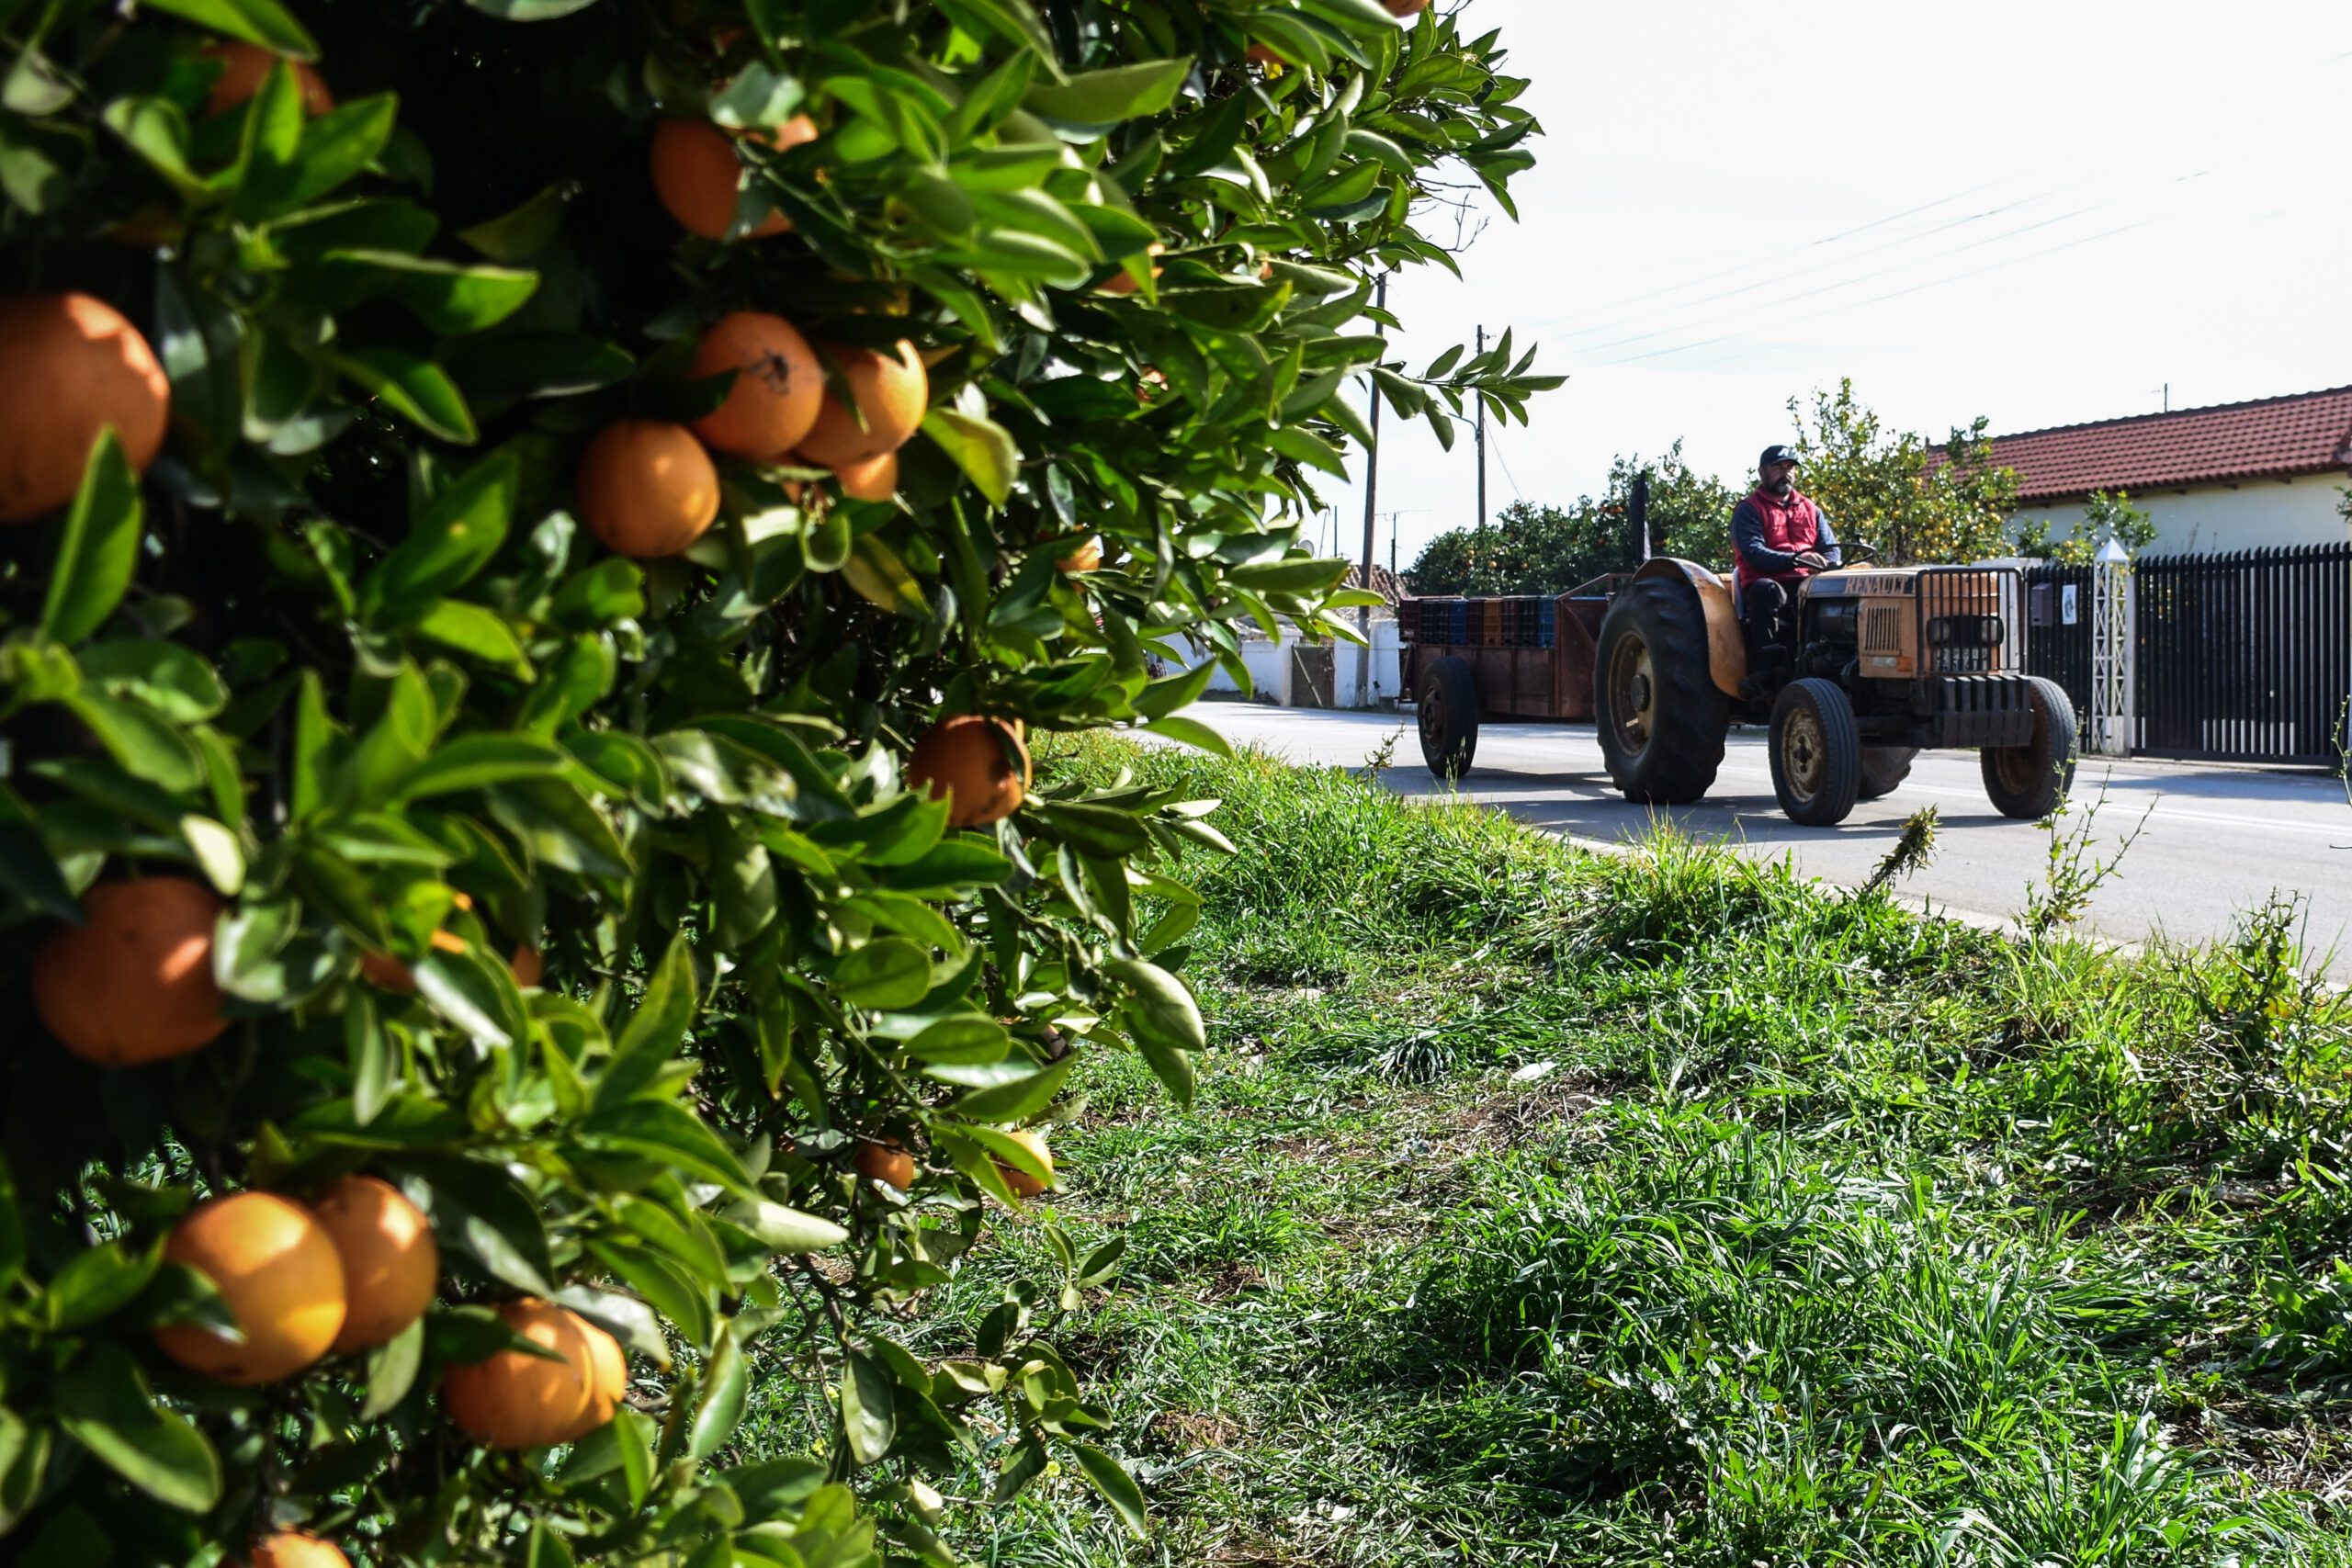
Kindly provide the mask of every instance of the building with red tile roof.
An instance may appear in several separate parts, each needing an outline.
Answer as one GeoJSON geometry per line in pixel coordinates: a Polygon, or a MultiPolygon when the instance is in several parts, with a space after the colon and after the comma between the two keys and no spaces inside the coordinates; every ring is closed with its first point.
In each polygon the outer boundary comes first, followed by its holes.
{"type": "Polygon", "coordinates": [[[2211,553],[2342,541],[2346,536],[2341,490],[2352,478],[2352,385],[2310,392],[2005,434],[1993,438],[1995,460],[2018,473],[2021,518],[2050,521],[2061,536],[2094,491],[2123,491],[2158,525],[2153,553],[2211,553]]]}

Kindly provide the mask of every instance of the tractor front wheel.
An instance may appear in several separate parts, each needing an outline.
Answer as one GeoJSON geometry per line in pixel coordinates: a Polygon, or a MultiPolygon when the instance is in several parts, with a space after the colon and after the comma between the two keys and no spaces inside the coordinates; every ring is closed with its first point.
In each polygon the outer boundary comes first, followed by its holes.
{"type": "Polygon", "coordinates": [[[1729,722],[1729,700],[1711,679],[1707,622],[1697,593],[1680,581],[1641,578],[1616,598],[1604,618],[1597,649],[1594,695],[1600,743],[1611,780],[1635,804],[1680,805],[1701,800],[1714,781],[1724,755],[1729,722]]]}
{"type": "Polygon", "coordinates": [[[1843,689],[1827,680],[1805,677],[1784,687],[1775,704],[1770,726],[1770,761],[1777,798],[1791,820],[1808,826],[1832,826],[1843,820],[1854,807],[1860,787],[1862,747],[1851,704],[1843,689]]]}
{"type": "Polygon", "coordinates": [[[1418,728],[1423,757],[1431,773],[1442,780],[1456,780],[1469,771],[1476,747],[1479,712],[1474,675],[1468,664],[1458,657],[1443,656],[1433,660],[1422,672],[1417,694],[1418,728]]]}

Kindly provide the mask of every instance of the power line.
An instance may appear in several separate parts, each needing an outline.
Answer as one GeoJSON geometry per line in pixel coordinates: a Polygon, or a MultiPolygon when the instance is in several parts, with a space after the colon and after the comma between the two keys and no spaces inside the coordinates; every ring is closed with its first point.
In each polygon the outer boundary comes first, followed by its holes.
{"type": "MultiPolygon", "coordinates": [[[[1857,261],[2041,201],[2068,187],[2061,186],[1956,219],[1858,253],[1838,256],[1668,307],[1669,310],[1689,310],[1857,261]]],[[[1622,327],[1629,322],[1626,317],[1615,321],[1571,330],[1558,334],[1564,337],[1584,336],[1622,327]]]]}
{"type": "Polygon", "coordinates": [[[1744,317],[1760,309],[1771,309],[1870,282],[1922,265],[1931,265],[1964,253],[2102,209],[2106,203],[2096,203],[1944,250],[1928,257],[1914,258],[1859,275],[1693,321],[1687,321],[1587,346],[1585,352],[1599,353],[1674,333],[1744,317]]]}
{"type": "MultiPolygon", "coordinates": [[[[2022,255],[2005,259],[1944,277],[1933,279],[1858,300],[1842,302],[1810,313],[1788,319],[1787,324],[1796,324],[1894,299],[2068,250],[2153,224],[2163,215],[2146,218],[2022,255]]],[[[1601,362],[1601,366],[1616,366],[1683,352],[1733,340],[1744,334],[1736,331],[1695,343],[1670,346],[1601,362]]]]}
{"type": "Polygon", "coordinates": [[[1996,180],[1831,234],[1759,256],[1751,256],[1733,265],[1708,274],[1531,323],[1527,330],[1538,333],[1558,322],[1574,321],[1695,287],[1812,250],[1956,201],[2004,182],[1996,180]]]}

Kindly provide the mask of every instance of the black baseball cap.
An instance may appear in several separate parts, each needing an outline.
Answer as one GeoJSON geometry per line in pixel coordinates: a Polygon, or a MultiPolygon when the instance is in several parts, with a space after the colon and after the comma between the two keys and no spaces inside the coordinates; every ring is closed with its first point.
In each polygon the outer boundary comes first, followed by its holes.
{"type": "Polygon", "coordinates": [[[1758,470],[1779,462],[1796,463],[1800,461],[1797,452],[1787,445],[1777,444],[1766,447],[1759,457],[1757,466],[1758,470]]]}

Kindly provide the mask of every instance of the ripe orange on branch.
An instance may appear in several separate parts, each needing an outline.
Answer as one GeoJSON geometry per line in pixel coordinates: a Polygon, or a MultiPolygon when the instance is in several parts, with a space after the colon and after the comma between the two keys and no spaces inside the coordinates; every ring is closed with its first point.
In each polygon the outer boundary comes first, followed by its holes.
{"type": "MultiPolygon", "coordinates": [[[[198,52],[203,58],[223,62],[222,74],[216,78],[204,111],[207,118],[221,115],[254,98],[281,57],[259,45],[234,39],[208,45],[198,52]]],[[[304,115],[314,117],[327,112],[334,107],[333,96],[318,72],[305,62],[288,61],[300,89],[304,115]]]]}
{"type": "Polygon", "coordinates": [[[330,1236],[343,1268],[346,1289],[346,1317],[331,1348],[340,1354],[388,1344],[421,1317],[434,1298],[438,1274],[438,1247],[424,1213],[395,1188],[377,1178],[356,1175],[345,1177],[313,1205],[312,1212],[330,1236]]]}
{"type": "Polygon", "coordinates": [[[760,460],[775,460],[790,452],[815,425],[825,393],[822,369],[812,348],[792,322],[768,312],[743,310],[722,316],[703,334],[690,373],[697,378],[737,372],[724,403],[694,423],[694,432],[710,447],[760,460]]]}
{"type": "Polygon", "coordinates": [[[830,350],[842,375],[855,414],[845,405],[838,389],[828,386],[814,427],[799,444],[800,454],[813,463],[834,468],[866,461],[901,447],[922,425],[929,398],[928,372],[912,343],[902,339],[889,354],[842,346],[830,350]]]}
{"type": "Polygon", "coordinates": [[[880,1181],[901,1193],[910,1189],[915,1176],[915,1163],[911,1155],[896,1139],[860,1140],[853,1156],[853,1165],[860,1177],[880,1181]]]}
{"type": "Polygon", "coordinates": [[[496,1313],[511,1330],[561,1358],[554,1359],[503,1348],[482,1361],[450,1367],[443,1384],[444,1407],[454,1424],[486,1446],[503,1449],[537,1448],[569,1441],[594,1428],[588,1424],[597,1406],[596,1348],[588,1330],[594,1327],[567,1309],[538,1298],[523,1298],[499,1305],[496,1313]]]}
{"type": "Polygon", "coordinates": [[[0,524],[36,520],[71,501],[79,488],[91,450],[106,427],[116,429],[131,467],[143,473],[161,448],[169,417],[169,382],[147,339],[114,308],[85,293],[25,294],[0,299],[0,524]]]}
{"type": "Polygon", "coordinates": [[[242,1562],[243,1568],[349,1568],[348,1559],[337,1547],[311,1534],[282,1529],[264,1538],[242,1562]]]}
{"type": "Polygon", "coordinates": [[[220,1010],[224,999],[213,975],[214,926],[224,907],[209,889],[184,877],[159,876],[96,885],[84,896],[85,925],[59,930],[46,939],[35,955],[31,984],[36,1010],[52,1034],[73,1054],[107,1067],[136,1066],[191,1052],[211,1042],[229,1027],[220,1010]]]}
{"type": "Polygon", "coordinates": [[[946,718],[929,730],[915,745],[905,769],[908,782],[935,798],[948,799],[950,826],[960,829],[989,825],[1010,816],[1025,797],[1031,780],[1031,759],[1020,734],[1000,718],[968,714],[946,718]]]}
{"type": "Polygon", "coordinates": [[[684,426],[656,420],[624,419],[608,425],[590,442],[575,471],[575,489],[582,520],[606,547],[628,558],[649,558],[677,555],[691,547],[715,521],[719,502],[718,477],[707,453],[684,426]]]}
{"type": "MultiPolygon", "coordinates": [[[[651,147],[651,179],[658,197],[674,219],[688,231],[707,239],[725,239],[734,220],[745,169],[731,137],[719,128],[705,120],[664,119],[656,126],[651,147]]],[[[806,116],[798,116],[761,138],[778,152],[816,141],[819,128],[806,116]]],[[[791,223],[783,214],[772,210],[746,237],[765,237],[789,231],[791,223]]]]}
{"type": "MultiPolygon", "coordinates": [[[[1024,1198],[1038,1195],[1046,1190],[1049,1183],[1009,1163],[1000,1160],[997,1168],[1008,1186],[1018,1195],[1024,1198]]],[[[1032,1155],[1044,1168],[1050,1178],[1055,1168],[1054,1162],[1042,1134],[1033,1129],[1017,1129],[1005,1135],[1032,1155]]]]}
{"type": "Polygon", "coordinates": [[[302,1205],[257,1190],[219,1198],[198,1204],[173,1228],[163,1249],[164,1259],[187,1265],[210,1280],[243,1338],[241,1343],[199,1324],[172,1324],[154,1330],[157,1346],[171,1359],[217,1382],[243,1386],[277,1382],[317,1361],[335,1342],[346,1316],[346,1286],[339,1253],[328,1230],[302,1205]]]}
{"type": "Polygon", "coordinates": [[[833,471],[845,497],[870,502],[888,502],[897,493],[900,460],[895,452],[888,452],[869,459],[839,467],[833,471]]]}

